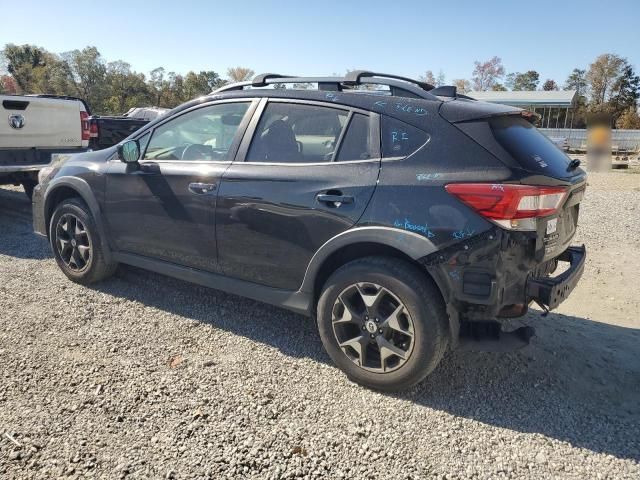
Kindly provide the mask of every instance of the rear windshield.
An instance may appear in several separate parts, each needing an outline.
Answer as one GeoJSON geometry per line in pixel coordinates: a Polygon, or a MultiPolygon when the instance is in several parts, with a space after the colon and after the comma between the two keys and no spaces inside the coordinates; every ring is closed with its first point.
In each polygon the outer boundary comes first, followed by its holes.
{"type": "Polygon", "coordinates": [[[508,151],[523,168],[529,171],[556,177],[565,177],[570,176],[567,170],[570,159],[546,137],[524,118],[510,116],[492,119],[490,123],[495,137],[504,149],[508,151]]]}

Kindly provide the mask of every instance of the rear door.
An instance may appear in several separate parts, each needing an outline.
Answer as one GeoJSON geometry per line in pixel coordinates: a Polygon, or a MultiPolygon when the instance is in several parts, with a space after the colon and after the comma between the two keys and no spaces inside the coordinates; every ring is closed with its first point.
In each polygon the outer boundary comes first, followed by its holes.
{"type": "Polygon", "coordinates": [[[380,167],[379,118],[376,114],[317,102],[269,100],[264,99],[243,140],[237,159],[224,174],[219,191],[216,213],[216,231],[220,266],[225,275],[278,288],[294,290],[300,286],[311,257],[327,240],[353,226],[363,213],[374,191],[380,167]]]}
{"type": "MultiPolygon", "coordinates": [[[[73,148],[80,148],[83,144],[80,111],[85,109],[79,101],[22,96],[0,96],[0,111],[3,115],[0,121],[0,148],[6,149],[11,148],[60,148],[64,149],[73,148]]],[[[85,140],[84,147],[89,143],[85,140]]]]}

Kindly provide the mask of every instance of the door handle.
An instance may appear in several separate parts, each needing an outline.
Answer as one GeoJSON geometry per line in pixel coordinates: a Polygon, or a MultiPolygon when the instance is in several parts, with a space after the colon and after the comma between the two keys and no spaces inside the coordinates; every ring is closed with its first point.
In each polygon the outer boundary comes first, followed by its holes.
{"type": "Polygon", "coordinates": [[[350,204],[354,202],[354,197],[340,194],[318,194],[316,197],[317,200],[322,203],[328,204],[329,206],[338,207],[343,204],[350,204]]]}
{"type": "Polygon", "coordinates": [[[202,183],[198,182],[194,182],[189,184],[188,188],[191,193],[199,195],[203,195],[210,194],[216,190],[216,184],[202,183]]]}

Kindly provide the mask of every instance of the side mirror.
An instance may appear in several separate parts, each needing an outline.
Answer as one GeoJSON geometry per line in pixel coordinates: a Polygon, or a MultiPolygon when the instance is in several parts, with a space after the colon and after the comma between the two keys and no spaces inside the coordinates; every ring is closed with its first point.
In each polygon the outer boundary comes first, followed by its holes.
{"type": "Polygon", "coordinates": [[[140,149],[139,144],[137,140],[131,140],[119,145],[118,145],[117,149],[120,160],[125,163],[129,164],[138,162],[140,155],[140,149]]]}

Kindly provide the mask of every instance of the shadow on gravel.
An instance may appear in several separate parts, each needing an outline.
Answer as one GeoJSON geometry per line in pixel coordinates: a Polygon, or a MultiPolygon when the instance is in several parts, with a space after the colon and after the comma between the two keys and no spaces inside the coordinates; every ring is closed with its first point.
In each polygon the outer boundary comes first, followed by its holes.
{"type": "MultiPolygon", "coordinates": [[[[410,392],[391,396],[411,401],[416,404],[502,428],[525,433],[536,433],[580,447],[622,458],[640,460],[640,359],[638,353],[640,330],[618,327],[577,317],[553,313],[545,318],[530,313],[523,321],[536,326],[537,336],[527,348],[515,353],[497,354],[456,351],[447,355],[438,369],[426,380],[410,392]]],[[[93,286],[99,291],[138,302],[228,331],[277,348],[285,355],[329,363],[329,358],[323,350],[313,321],[281,309],[130,267],[122,267],[116,279],[93,286]]]]}
{"type": "Polygon", "coordinates": [[[19,258],[40,260],[52,257],[47,240],[38,236],[33,232],[31,212],[31,204],[22,190],[0,188],[0,254],[19,258]]]}

